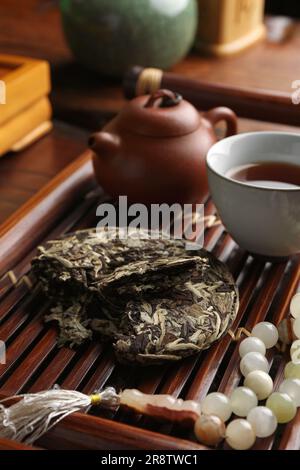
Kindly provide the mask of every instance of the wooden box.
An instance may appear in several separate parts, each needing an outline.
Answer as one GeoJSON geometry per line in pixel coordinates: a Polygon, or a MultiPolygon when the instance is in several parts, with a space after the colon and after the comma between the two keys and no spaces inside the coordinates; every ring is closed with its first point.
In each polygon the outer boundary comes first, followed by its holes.
{"type": "Polygon", "coordinates": [[[265,36],[265,28],[263,23],[264,7],[264,0],[198,0],[199,8],[199,23],[196,47],[199,51],[218,56],[230,55],[239,52],[265,36]]]}
{"type": "Polygon", "coordinates": [[[45,61],[35,60],[17,56],[4,55],[0,55],[0,137],[0,156],[10,150],[18,150],[22,148],[50,129],[51,107],[48,95],[51,89],[49,64],[45,61]]]}

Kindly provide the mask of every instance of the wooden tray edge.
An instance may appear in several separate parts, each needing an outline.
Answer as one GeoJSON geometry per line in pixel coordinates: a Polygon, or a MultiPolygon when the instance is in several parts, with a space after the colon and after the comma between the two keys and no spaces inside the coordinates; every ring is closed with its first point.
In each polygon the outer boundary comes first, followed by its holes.
{"type": "Polygon", "coordinates": [[[65,168],[22,206],[0,226],[0,276],[4,274],[34,246],[41,240],[43,236],[59,219],[74,202],[74,200],[79,200],[92,186],[94,176],[90,151],[86,151],[78,158],[65,168]],[[28,226],[30,226],[32,236],[28,238],[28,226]]]}

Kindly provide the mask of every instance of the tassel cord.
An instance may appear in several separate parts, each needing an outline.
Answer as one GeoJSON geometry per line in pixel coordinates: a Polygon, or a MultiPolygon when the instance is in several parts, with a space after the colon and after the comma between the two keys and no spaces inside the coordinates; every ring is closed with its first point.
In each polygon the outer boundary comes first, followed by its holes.
{"type": "Polygon", "coordinates": [[[59,422],[74,412],[85,411],[91,406],[91,397],[77,392],[58,390],[52,390],[41,393],[17,396],[2,400],[0,403],[0,436],[28,444],[32,444],[59,422]],[[18,402],[7,408],[3,407],[3,403],[19,398],[18,402]]]}

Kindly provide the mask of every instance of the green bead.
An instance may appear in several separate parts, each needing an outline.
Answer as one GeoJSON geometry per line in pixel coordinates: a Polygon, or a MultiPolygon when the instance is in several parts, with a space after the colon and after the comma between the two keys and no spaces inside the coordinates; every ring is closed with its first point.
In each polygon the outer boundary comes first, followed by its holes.
{"type": "Polygon", "coordinates": [[[178,62],[187,54],[193,43],[196,34],[198,18],[198,2],[193,0],[74,0],[61,0],[60,5],[65,35],[70,47],[78,61],[90,69],[94,70],[103,75],[121,77],[130,65],[138,65],[148,67],[168,68],[178,62]]]}
{"type": "MultiPolygon", "coordinates": [[[[299,363],[300,363],[300,340],[298,339],[292,343],[290,350],[290,354],[292,362],[296,364],[299,363]]],[[[296,320],[300,320],[300,317],[299,319],[296,320]]]]}
{"type": "Polygon", "coordinates": [[[265,406],[272,410],[277,419],[278,423],[287,423],[292,420],[295,416],[297,411],[296,405],[290,397],[290,396],[285,393],[274,392],[268,399],[265,406]]]}
{"type": "Polygon", "coordinates": [[[300,379],[300,363],[294,363],[291,361],[292,362],[288,362],[286,366],[285,365],[284,375],[286,379],[300,379]]]}

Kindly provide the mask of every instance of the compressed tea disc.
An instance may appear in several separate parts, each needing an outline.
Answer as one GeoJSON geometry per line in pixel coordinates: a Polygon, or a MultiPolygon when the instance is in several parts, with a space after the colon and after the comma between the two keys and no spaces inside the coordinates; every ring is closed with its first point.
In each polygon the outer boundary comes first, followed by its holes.
{"type": "Polygon", "coordinates": [[[92,330],[113,342],[117,357],[122,362],[135,362],[146,364],[177,360],[206,349],[225,334],[235,318],[238,310],[238,293],[232,276],[226,266],[205,250],[186,251],[184,241],[165,238],[153,239],[152,233],[137,229],[129,233],[129,237],[122,239],[116,238],[116,229],[83,230],[56,241],[50,242],[40,249],[38,257],[33,260],[33,271],[41,281],[47,294],[58,302],[55,312],[47,318],[57,320],[63,333],[63,342],[80,343],[80,338],[86,334],[82,330],[78,341],[72,323],[72,312],[76,311],[76,322],[89,326],[87,337],[92,330]]]}

